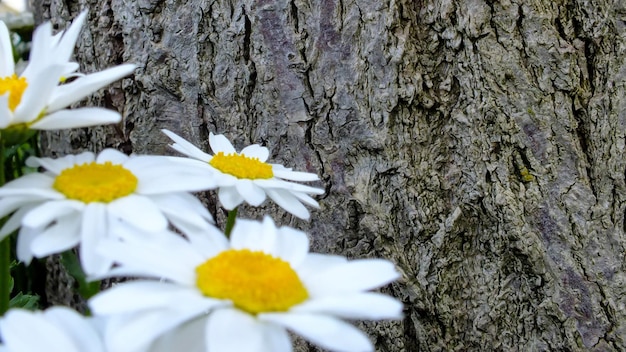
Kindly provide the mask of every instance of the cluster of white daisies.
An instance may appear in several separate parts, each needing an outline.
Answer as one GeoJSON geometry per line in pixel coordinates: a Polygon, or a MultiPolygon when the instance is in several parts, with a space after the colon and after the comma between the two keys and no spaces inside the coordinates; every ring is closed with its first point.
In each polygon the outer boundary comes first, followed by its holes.
{"type": "MultiPolygon", "coordinates": [[[[399,300],[372,291],[400,277],[392,262],[378,259],[348,260],[342,256],[310,253],[307,233],[288,227],[278,227],[268,215],[261,221],[236,219],[233,229],[219,230],[207,209],[191,192],[216,190],[220,204],[231,212],[243,203],[260,207],[268,198],[298,218],[309,219],[308,207],[319,207],[311,196],[322,194],[324,190],[297,183],[319,180],[315,174],[294,171],[281,165],[268,163],[269,149],[254,143],[238,152],[224,135],[209,135],[210,155],[169,130],[162,130],[173,141],[172,148],[186,156],[126,155],[113,149],[54,158],[30,157],[26,165],[39,170],[11,181],[0,187],[0,216],[8,218],[0,230],[0,240],[18,231],[15,253],[23,263],[77,247],[83,271],[93,280],[114,277],[137,277],[100,292],[87,302],[93,316],[86,317],[66,307],[53,307],[44,311],[10,310],[0,319],[0,352],[61,351],[66,352],[185,351],[256,351],[279,352],[293,350],[288,330],[330,351],[372,351],[373,345],[365,334],[342,319],[400,319],[403,307],[399,300]]],[[[54,36],[49,22],[35,29],[28,67],[16,74],[8,29],[0,22],[0,100],[0,140],[4,146],[17,143],[38,130],[62,129],[120,122],[121,117],[117,112],[91,107],[68,110],[68,106],[100,88],[133,72],[135,65],[126,64],[88,75],[77,73],[78,64],[69,60],[87,13],[81,13],[67,30],[54,36]]]]}

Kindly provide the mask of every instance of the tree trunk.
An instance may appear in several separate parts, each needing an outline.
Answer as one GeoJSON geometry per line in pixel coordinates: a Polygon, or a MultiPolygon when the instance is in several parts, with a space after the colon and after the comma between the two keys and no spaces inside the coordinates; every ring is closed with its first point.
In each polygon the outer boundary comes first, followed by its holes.
{"type": "MultiPolygon", "coordinates": [[[[89,102],[120,110],[125,120],[117,126],[46,134],[42,141],[51,155],[112,147],[135,153],[171,153],[160,129],[168,127],[208,151],[208,132],[225,133],[239,148],[252,142],[270,148],[272,161],[319,174],[327,191],[309,222],[300,221],[272,207],[276,222],[308,231],[315,251],[342,254],[352,258],[383,257],[395,261],[404,278],[384,289],[405,302],[405,319],[398,322],[363,323],[379,351],[552,350],[626,350],[625,206],[626,198],[624,146],[626,130],[626,4],[620,0],[547,0],[186,0],[35,0],[36,22],[48,20],[62,28],[83,9],[89,8],[88,26],[82,32],[76,57],[86,73],[124,62],[139,64],[134,76],[103,90],[89,102]]],[[[241,215],[258,219],[263,212],[245,208],[241,215]]],[[[214,205],[210,206],[222,222],[224,214],[214,205]]],[[[300,351],[317,349],[301,344],[300,351]]]]}

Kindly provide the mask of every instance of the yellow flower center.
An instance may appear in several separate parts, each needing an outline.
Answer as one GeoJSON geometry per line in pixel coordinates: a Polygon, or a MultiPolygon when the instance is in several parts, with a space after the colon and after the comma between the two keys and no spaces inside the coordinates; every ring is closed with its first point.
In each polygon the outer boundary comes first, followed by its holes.
{"type": "Polygon", "coordinates": [[[269,179],[273,177],[272,165],[262,162],[257,158],[253,158],[243,155],[235,153],[231,153],[226,155],[222,152],[219,152],[215,155],[214,155],[209,163],[210,165],[224,173],[232,175],[240,179],[269,179]]]}
{"type": "Polygon", "coordinates": [[[241,250],[235,250],[231,249],[223,252],[201,264],[196,269],[197,278],[196,283],[201,292],[206,296],[214,298],[231,300],[235,306],[249,313],[254,314],[265,312],[279,312],[286,311],[291,307],[304,301],[308,298],[308,292],[289,263],[259,251],[241,250]]]}
{"type": "Polygon", "coordinates": [[[0,78],[0,95],[9,94],[9,98],[8,102],[10,110],[14,111],[17,106],[20,103],[22,96],[28,85],[26,79],[23,77],[18,78],[16,74],[11,75],[13,76],[7,76],[3,78],[0,78]]]}
{"type": "Polygon", "coordinates": [[[106,162],[102,164],[91,162],[69,168],[62,171],[56,178],[53,187],[58,191],[64,194],[70,199],[78,200],[86,203],[97,202],[102,202],[107,203],[119,198],[126,196],[134,192],[137,186],[138,180],[134,174],[120,165],[115,165],[110,162],[106,162]]]}

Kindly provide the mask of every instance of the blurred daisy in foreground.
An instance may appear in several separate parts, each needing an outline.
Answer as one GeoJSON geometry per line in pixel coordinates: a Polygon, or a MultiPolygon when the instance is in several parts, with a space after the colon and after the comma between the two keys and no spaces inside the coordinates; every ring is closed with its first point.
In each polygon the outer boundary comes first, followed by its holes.
{"type": "Polygon", "coordinates": [[[172,163],[168,157],[158,156],[128,156],[114,149],[105,149],[96,157],[91,151],[56,159],[31,157],[27,161],[28,166],[45,168],[46,172],[28,174],[10,182],[0,188],[0,217],[14,213],[0,230],[0,240],[21,226],[17,246],[17,257],[28,265],[33,256],[40,257],[64,251],[80,244],[80,258],[84,271],[90,275],[105,272],[112,264],[111,260],[96,253],[97,243],[104,238],[114,236],[114,226],[120,221],[145,232],[156,232],[164,230],[170,222],[181,230],[191,231],[206,228],[213,219],[201,202],[188,193],[211,186],[211,180],[180,163],[172,163]]]}
{"type": "Polygon", "coordinates": [[[65,108],[107,85],[133,72],[135,65],[129,64],[120,65],[94,74],[82,75],[73,73],[78,69],[78,64],[69,61],[81,28],[86,16],[86,11],[79,15],[65,32],[52,35],[52,26],[49,22],[41,25],[34,31],[30,59],[27,66],[21,74],[15,71],[12,47],[9,32],[4,22],[0,22],[0,129],[4,140],[20,142],[20,136],[31,130],[46,130],[82,127],[119,122],[122,117],[117,112],[101,108],[88,107],[69,110],[65,108]],[[78,77],[69,83],[60,84],[72,76],[78,77]]]}
{"type": "Polygon", "coordinates": [[[11,309],[4,316],[0,317],[0,352],[29,352],[33,351],[60,352],[105,352],[102,341],[92,318],[86,318],[66,307],[53,307],[43,311],[34,312],[21,309],[11,309]]]}
{"type": "Polygon", "coordinates": [[[288,181],[315,181],[320,179],[315,174],[303,172],[297,172],[278,164],[270,164],[266,162],[269,156],[268,149],[256,144],[248,146],[237,152],[226,136],[210,134],[209,143],[214,155],[205,153],[181,137],[168,130],[162,131],[175,142],[172,148],[189,157],[197,160],[197,164],[202,167],[215,178],[219,200],[226,210],[233,210],[244,201],[253,206],[260,206],[268,196],[281,207],[292,214],[303,219],[309,219],[310,213],[302,203],[318,208],[318,203],[309,194],[323,194],[324,190],[288,181]]]}
{"type": "Polygon", "coordinates": [[[262,222],[238,219],[228,242],[216,229],[204,235],[189,236],[189,241],[177,236],[163,235],[148,243],[133,239],[121,242],[107,241],[99,249],[119,265],[111,271],[114,275],[145,277],[154,279],[122,283],[93,297],[89,302],[92,313],[107,318],[108,324],[104,329],[104,340],[109,350],[118,352],[133,351],[163,352],[176,350],[222,352],[242,351],[285,352],[292,351],[289,330],[326,349],[336,351],[373,351],[373,346],[365,334],[341,319],[400,319],[402,314],[402,304],[393,298],[379,293],[367,292],[396,280],[399,276],[392,263],[386,260],[372,259],[348,261],[344,257],[308,253],[309,242],[305,233],[288,227],[277,228],[268,216],[262,222]]]}

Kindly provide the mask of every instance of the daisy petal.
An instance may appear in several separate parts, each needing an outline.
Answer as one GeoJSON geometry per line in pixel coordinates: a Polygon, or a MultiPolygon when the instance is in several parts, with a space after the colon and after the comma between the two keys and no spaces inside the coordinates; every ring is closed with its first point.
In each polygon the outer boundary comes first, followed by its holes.
{"type": "Polygon", "coordinates": [[[102,164],[106,162],[110,162],[113,164],[124,164],[130,160],[131,158],[127,155],[115,149],[107,148],[98,154],[97,158],[95,159],[96,163],[102,164]]]}
{"type": "Polygon", "coordinates": [[[194,318],[202,315],[212,307],[214,303],[209,300],[205,300],[206,305],[196,305],[194,309],[176,310],[154,310],[142,312],[138,314],[118,316],[113,316],[110,321],[105,332],[105,339],[107,340],[110,351],[123,352],[127,352],[141,350],[148,347],[158,336],[194,318]]]}
{"type": "Polygon", "coordinates": [[[285,327],[317,345],[329,350],[342,351],[373,351],[373,345],[364,333],[351,325],[335,318],[326,316],[309,314],[277,314],[261,314],[257,317],[263,321],[274,323],[285,327]]]}
{"type": "Polygon", "coordinates": [[[39,318],[41,313],[32,313],[25,310],[17,309],[13,309],[6,313],[6,315],[0,319],[0,331],[2,331],[3,343],[13,351],[48,351],[52,345],[57,351],[80,352],[69,338],[63,332],[60,327],[44,319],[39,318]],[[36,333],[37,338],[33,338],[33,332],[36,333]]]}
{"type": "Polygon", "coordinates": [[[0,96],[0,129],[3,129],[10,125],[12,121],[12,112],[9,107],[9,100],[8,102],[9,94],[0,96]]]}
{"type": "Polygon", "coordinates": [[[348,262],[346,258],[341,256],[335,255],[330,255],[315,253],[309,253],[304,260],[296,268],[300,276],[305,278],[310,276],[315,275],[320,272],[326,270],[335,266],[342,265],[348,262]]]}
{"type": "Polygon", "coordinates": [[[102,294],[98,294],[89,300],[89,306],[94,313],[100,315],[112,315],[149,310],[156,308],[174,305],[190,300],[195,301],[199,299],[207,300],[206,304],[202,304],[203,308],[211,307],[224,304],[221,301],[208,299],[193,291],[183,286],[161,282],[140,280],[126,283],[122,285],[115,286],[107,290],[102,294]]]}
{"type": "Polygon", "coordinates": [[[253,144],[246,147],[241,150],[240,154],[253,158],[258,158],[260,162],[266,162],[269,156],[269,150],[265,147],[261,146],[257,144],[253,144]]]}
{"type": "Polygon", "coordinates": [[[204,340],[197,337],[204,336],[208,319],[201,317],[189,321],[159,337],[149,348],[149,352],[170,352],[174,351],[197,352],[205,352],[207,351],[204,340]]]}
{"type": "Polygon", "coordinates": [[[77,351],[103,352],[103,347],[101,342],[100,344],[100,337],[94,328],[90,328],[91,321],[87,321],[84,317],[80,315],[76,312],[66,307],[56,306],[48,309],[43,313],[47,320],[58,326],[62,326],[65,332],[72,340],[77,347],[77,351]]]}
{"type": "Polygon", "coordinates": [[[248,180],[240,180],[240,182],[236,183],[235,187],[240,196],[249,204],[256,207],[261,205],[265,201],[266,195],[263,189],[255,185],[252,181],[248,180]]]}
{"type": "Polygon", "coordinates": [[[377,293],[368,292],[355,294],[317,298],[303,303],[291,309],[292,312],[302,313],[323,314],[329,314],[337,317],[349,319],[360,320],[368,319],[370,320],[393,319],[398,319],[402,318],[403,305],[397,300],[389,296],[377,293]]]}
{"type": "Polygon", "coordinates": [[[33,77],[27,78],[29,86],[23,93],[21,101],[14,111],[12,124],[25,123],[29,123],[36,119],[45,107],[48,98],[51,94],[58,83],[64,68],[61,65],[47,66],[45,72],[40,72],[33,77]]]}
{"type": "Polygon", "coordinates": [[[283,190],[277,189],[265,189],[267,195],[282,208],[292,214],[301,219],[308,220],[310,216],[309,211],[299,201],[295,196],[289,192],[283,190]]]}
{"type": "Polygon", "coordinates": [[[311,295],[324,295],[363,291],[373,289],[387,284],[401,277],[392,263],[386,260],[376,259],[362,259],[352,261],[332,267],[306,278],[305,284],[310,290],[311,295]]]}
{"type": "Polygon", "coordinates": [[[274,176],[278,178],[294,181],[316,181],[320,179],[316,174],[312,173],[302,172],[298,172],[287,170],[274,169],[273,172],[274,176]]]}
{"type": "Polygon", "coordinates": [[[173,148],[181,153],[193,158],[207,162],[210,160],[211,156],[195,146],[191,143],[174,133],[166,129],[162,129],[162,132],[176,143],[171,147],[173,148]]]}
{"type": "Polygon", "coordinates": [[[79,248],[80,260],[82,266],[85,273],[89,275],[97,275],[106,272],[112,266],[113,261],[107,258],[102,257],[97,251],[97,245],[104,237],[105,239],[108,232],[108,225],[106,213],[106,206],[102,203],[91,203],[84,208],[81,226],[81,240],[79,248]]]}
{"type": "Polygon", "coordinates": [[[69,28],[64,31],[59,41],[56,49],[56,53],[57,57],[55,59],[61,62],[67,62],[70,58],[73,53],[75,45],[81,30],[87,14],[87,11],[82,11],[73,21],[69,28]]]}
{"type": "Polygon", "coordinates": [[[225,136],[221,135],[216,135],[211,132],[209,138],[209,143],[212,150],[214,154],[221,152],[225,154],[236,153],[235,149],[230,142],[225,136]]]}
{"type": "Polygon", "coordinates": [[[52,201],[41,204],[23,218],[22,223],[24,226],[35,227],[41,227],[47,225],[61,217],[81,210],[84,208],[84,203],[70,200],[63,200],[59,201],[52,201]]]}
{"type": "Polygon", "coordinates": [[[17,239],[16,250],[17,258],[26,265],[29,265],[32,260],[33,256],[31,249],[31,245],[34,239],[42,232],[38,229],[26,228],[24,227],[20,229],[18,238],[17,239]]]}
{"type": "Polygon", "coordinates": [[[13,55],[12,44],[9,33],[8,29],[3,21],[0,24],[0,76],[5,77],[14,74],[14,60],[13,55]]]}
{"type": "Polygon", "coordinates": [[[218,191],[218,197],[223,207],[228,210],[232,210],[241,204],[245,200],[239,193],[235,187],[221,187],[218,191]]]}
{"type": "Polygon", "coordinates": [[[205,342],[209,351],[244,351],[275,352],[268,349],[268,345],[265,337],[263,324],[258,322],[255,318],[248,314],[235,309],[220,309],[211,314],[208,321],[207,332],[205,336],[205,342]]]}
{"type": "Polygon", "coordinates": [[[53,112],[66,107],[82,99],[103,87],[132,73],[137,65],[129,64],[123,64],[95,73],[83,76],[71,82],[58,87],[54,95],[51,99],[52,103],[48,107],[48,111],[53,112]]]}
{"type": "Polygon", "coordinates": [[[48,130],[67,129],[92,126],[106,124],[118,123],[121,119],[121,115],[116,111],[100,108],[77,108],[79,109],[57,111],[50,114],[39,120],[31,125],[31,129],[48,130]]]}
{"type": "Polygon", "coordinates": [[[271,254],[290,263],[294,267],[298,267],[300,264],[307,256],[309,247],[309,240],[305,233],[301,231],[288,227],[282,227],[278,229],[277,237],[278,237],[274,248],[271,254]]]}
{"type": "Polygon", "coordinates": [[[68,219],[59,219],[58,222],[48,228],[44,231],[32,241],[30,248],[34,256],[41,258],[56,253],[60,253],[76,246],[80,240],[80,219],[75,217],[68,219]]]}
{"type": "Polygon", "coordinates": [[[132,194],[122,198],[119,198],[108,204],[108,211],[111,216],[122,219],[128,223],[145,231],[154,232],[165,230],[168,224],[167,220],[156,205],[146,197],[132,194]]]}

